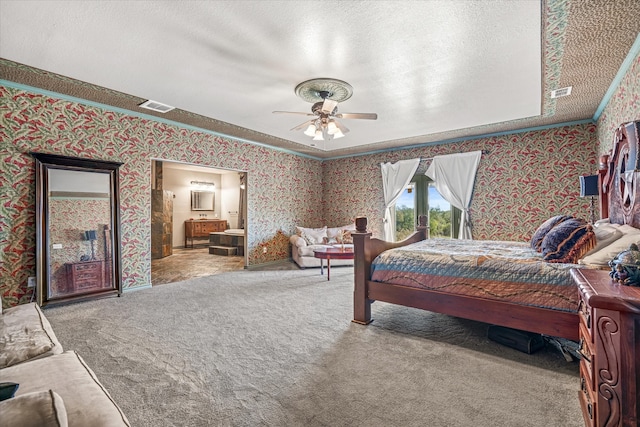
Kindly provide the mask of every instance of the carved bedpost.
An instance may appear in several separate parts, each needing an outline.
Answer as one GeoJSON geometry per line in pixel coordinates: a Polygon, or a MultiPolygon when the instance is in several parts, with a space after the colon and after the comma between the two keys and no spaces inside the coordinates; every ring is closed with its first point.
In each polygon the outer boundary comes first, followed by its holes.
{"type": "Polygon", "coordinates": [[[371,322],[371,305],[372,301],[367,298],[367,283],[370,278],[370,260],[367,259],[365,251],[365,245],[371,237],[372,233],[367,232],[367,217],[357,217],[355,221],[356,225],[356,231],[352,235],[354,246],[354,315],[353,322],[365,325],[371,322]]]}
{"type": "Polygon", "coordinates": [[[430,238],[429,233],[430,229],[428,225],[428,219],[427,215],[419,215],[418,220],[418,224],[416,228],[416,231],[424,233],[422,239],[430,238]]]}
{"type": "Polygon", "coordinates": [[[609,196],[608,191],[604,188],[609,188],[605,185],[605,181],[607,172],[609,165],[609,160],[610,156],[607,154],[603,154],[605,155],[600,156],[599,163],[598,175],[599,193],[599,197],[600,219],[605,218],[609,218],[609,196]]]}

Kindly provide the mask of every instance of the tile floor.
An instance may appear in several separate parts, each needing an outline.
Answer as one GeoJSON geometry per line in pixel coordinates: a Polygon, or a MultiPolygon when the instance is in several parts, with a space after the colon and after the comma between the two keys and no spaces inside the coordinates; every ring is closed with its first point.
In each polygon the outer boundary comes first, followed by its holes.
{"type": "MultiPolygon", "coordinates": [[[[181,281],[193,278],[218,274],[226,272],[244,269],[244,256],[224,256],[209,254],[208,247],[191,249],[177,248],[173,248],[173,255],[160,259],[152,260],[152,285],[154,286],[181,281]]],[[[280,270],[298,269],[297,265],[293,262],[289,260],[275,263],[270,263],[264,266],[251,267],[251,269],[280,270]]]]}

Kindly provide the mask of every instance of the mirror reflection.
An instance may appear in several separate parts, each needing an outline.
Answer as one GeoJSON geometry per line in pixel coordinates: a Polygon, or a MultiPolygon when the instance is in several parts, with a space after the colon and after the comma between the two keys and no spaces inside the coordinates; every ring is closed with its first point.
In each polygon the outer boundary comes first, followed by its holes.
{"type": "Polygon", "coordinates": [[[71,294],[109,287],[110,274],[107,270],[110,264],[111,255],[110,242],[110,226],[111,198],[108,174],[91,172],[51,169],[48,171],[49,193],[49,243],[51,282],[48,291],[48,298],[54,298],[71,294]]]}
{"type": "Polygon", "coordinates": [[[43,306],[53,302],[61,302],[111,294],[120,294],[122,289],[120,273],[118,179],[117,170],[121,163],[76,158],[39,153],[31,153],[36,159],[37,285],[36,294],[38,303],[43,306]]]}
{"type": "Polygon", "coordinates": [[[215,192],[211,191],[197,190],[191,190],[191,210],[194,211],[215,211],[215,192]]]}

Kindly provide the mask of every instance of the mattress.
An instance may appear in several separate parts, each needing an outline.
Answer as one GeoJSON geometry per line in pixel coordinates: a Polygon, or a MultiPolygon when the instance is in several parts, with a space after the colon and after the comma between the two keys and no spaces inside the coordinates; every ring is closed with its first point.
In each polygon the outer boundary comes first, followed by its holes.
{"type": "Polygon", "coordinates": [[[499,241],[482,241],[447,239],[429,239],[406,246],[385,251],[376,258],[372,264],[372,281],[471,296],[570,312],[577,312],[579,298],[577,288],[570,276],[570,268],[586,268],[580,265],[544,262],[541,254],[533,250],[528,243],[499,241]]]}

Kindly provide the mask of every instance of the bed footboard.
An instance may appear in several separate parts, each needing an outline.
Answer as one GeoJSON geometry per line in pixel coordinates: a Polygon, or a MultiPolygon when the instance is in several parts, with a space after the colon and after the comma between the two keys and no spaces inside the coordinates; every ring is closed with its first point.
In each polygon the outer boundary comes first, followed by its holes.
{"type": "Polygon", "coordinates": [[[427,221],[427,217],[422,215],[418,219],[417,231],[406,239],[400,242],[389,242],[375,238],[371,238],[372,233],[367,232],[367,217],[357,217],[355,221],[356,225],[356,231],[352,234],[354,245],[354,315],[353,322],[361,324],[367,324],[371,322],[371,304],[373,301],[368,298],[368,283],[371,278],[371,262],[382,252],[389,249],[403,246],[426,239],[427,221]]]}

